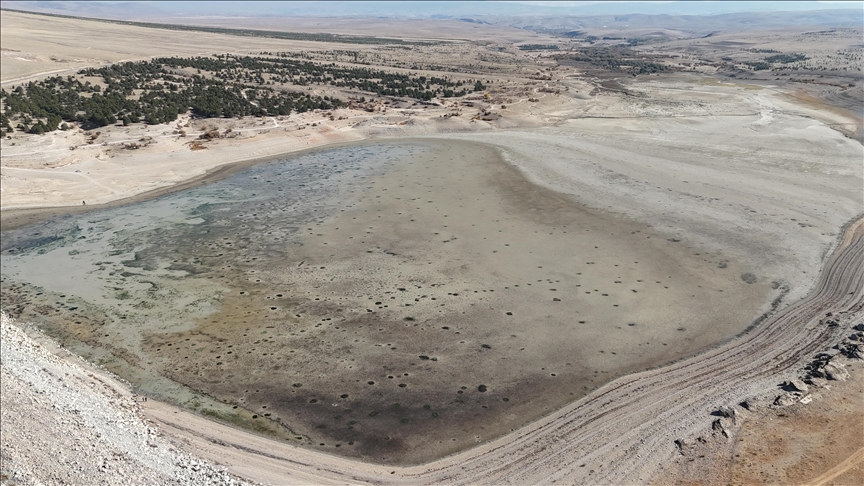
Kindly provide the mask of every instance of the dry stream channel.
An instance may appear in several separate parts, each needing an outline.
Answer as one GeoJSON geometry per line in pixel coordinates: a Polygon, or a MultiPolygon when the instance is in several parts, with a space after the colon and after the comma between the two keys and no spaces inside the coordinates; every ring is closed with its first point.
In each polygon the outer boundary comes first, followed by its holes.
{"type": "Polygon", "coordinates": [[[259,165],[211,184],[130,205],[64,216],[2,234],[2,308],[21,321],[34,323],[74,351],[128,379],[141,393],[171,401],[224,421],[311,448],[378,463],[415,464],[438,458],[499,436],[546,415],[618,376],[666,364],[723,342],[751,325],[771,292],[771,284],[747,278],[747,269],[634,221],[583,206],[574,199],[531,184],[491,146],[466,142],[421,139],[367,143],[307,153],[259,165]]]}

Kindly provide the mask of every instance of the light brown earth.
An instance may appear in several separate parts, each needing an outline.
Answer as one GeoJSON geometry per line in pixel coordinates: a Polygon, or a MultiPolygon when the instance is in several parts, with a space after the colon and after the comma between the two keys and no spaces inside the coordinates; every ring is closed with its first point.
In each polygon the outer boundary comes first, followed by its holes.
{"type": "Polygon", "coordinates": [[[765,397],[761,405],[748,412],[738,407],[740,414],[735,424],[729,423],[731,437],[703,435],[705,442],[693,441],[673,459],[663,472],[652,480],[654,485],[675,484],[701,485],[738,484],[850,485],[864,482],[864,435],[860,432],[864,419],[864,371],[859,360],[849,362],[846,367],[850,375],[847,381],[833,381],[826,387],[811,390],[807,404],[798,401],[790,406],[782,407],[771,406],[771,401],[778,395],[779,387],[765,397]]]}
{"type": "Polygon", "coordinates": [[[864,480],[864,441],[860,426],[864,421],[862,402],[864,395],[864,379],[860,364],[848,370],[852,376],[849,381],[833,384],[832,389],[821,393],[821,399],[785,412],[769,412],[764,415],[745,422],[730,470],[730,483],[736,484],[771,483],[826,485],[861,484],[864,480]],[[833,462],[837,464],[826,471],[825,467],[833,462]]]}
{"type": "MultiPolygon", "coordinates": [[[[501,229],[499,220],[468,226],[480,214],[459,213],[460,250],[435,261],[437,272],[468,254],[473,268],[499,269],[480,279],[491,284],[519,278],[547,281],[526,268],[555,266],[560,273],[579,273],[554,257],[572,252],[570,240],[554,237],[537,244],[531,227],[561,226],[578,204],[608,214],[610,233],[642,228],[680,240],[643,248],[659,267],[665,254],[684,269],[692,262],[691,282],[712,281],[734,304],[735,313],[727,314],[728,302],[702,298],[713,310],[703,324],[707,328],[715,317],[743,328],[788,289],[781,311],[748,334],[700,356],[665,368],[624,377],[565,407],[567,388],[549,401],[545,417],[506,436],[428,465],[406,468],[376,466],[273,443],[155,402],[148,402],[150,415],[200,454],[230,466],[235,473],[268,483],[289,477],[315,483],[358,481],[406,483],[539,482],[645,483],[675,457],[674,439],[698,436],[711,427],[710,411],[771,387],[813,353],[839,337],[816,325],[823,312],[853,309],[861,300],[861,238],[849,236],[843,255],[826,259],[842,225],[862,213],[861,144],[840,135],[839,127],[862,123],[847,111],[826,108],[789,89],[681,74],[619,80],[638,96],[599,90],[597,83],[571,69],[554,70],[551,83],[526,78],[531,71],[547,69],[548,62],[517,51],[492,62],[498,87],[474,103],[503,115],[498,121],[470,121],[476,107],[462,107],[464,117],[441,118],[456,106],[366,112],[343,110],[347,120],[332,122],[313,113],[281,119],[192,122],[193,134],[210,125],[245,133],[240,139],[221,140],[200,151],[190,151],[173,127],[106,127],[97,146],[87,146],[82,133],[56,133],[39,137],[19,135],[2,142],[2,214],[4,225],[28,214],[13,209],[109,203],[199,177],[216,168],[317,146],[373,138],[420,136],[478,141],[489,144],[539,188],[532,195],[521,180],[506,198],[483,200],[486,205],[510,200],[511,208],[495,208],[515,217],[532,204],[548,207],[552,221],[522,217],[509,245],[495,250],[480,240],[501,229]],[[123,142],[147,135],[159,142],[134,152],[121,149],[123,142]],[[538,255],[502,258],[516,248],[538,248],[538,255]],[[733,267],[705,272],[705,256],[733,267]],[[828,282],[838,286],[816,285],[816,275],[827,261],[828,282]],[[751,287],[731,277],[753,272],[759,282],[751,287]],[[537,63],[518,77],[514,62],[537,63]],[[756,286],[762,293],[743,294],[756,286]],[[815,287],[821,294],[805,298],[815,287]]],[[[3,88],[36,76],[126,59],[225,52],[254,53],[263,50],[332,49],[340,46],[244,38],[196,33],[173,33],[169,47],[164,31],[97,24],[105,44],[92,50],[92,23],[2,12],[3,88]]],[[[861,411],[860,404],[826,392],[824,400],[811,402],[792,417],[801,424],[789,429],[805,450],[767,453],[764,460],[781,462],[782,469],[748,469],[746,462],[733,462],[729,474],[745,483],[757,478],[795,481],[856,479],[856,465],[832,479],[824,473],[854,453],[807,428],[823,413],[839,419],[861,411]],[[827,450],[822,458],[809,453],[818,446],[827,450]]],[[[470,189],[489,182],[470,179],[483,172],[449,170],[449,181],[426,166],[416,173],[388,174],[379,187],[397,189],[412,176],[439,179],[436,194],[446,193],[451,207],[470,189]]],[[[394,216],[375,244],[397,248],[414,229],[408,223],[437,224],[439,215],[423,214],[420,222],[394,216]]],[[[748,454],[778,431],[761,418],[744,423],[740,448],[748,454]]],[[[503,312],[505,304],[542,314],[532,292],[521,301],[502,297],[483,312],[503,312]]],[[[653,321],[665,323],[678,306],[649,307],[631,302],[653,321]]],[[[462,45],[436,51],[442,62],[458,48],[488,60],[490,54],[462,45]]],[[[605,235],[582,250],[614,248],[625,244],[605,235]]],[[[396,267],[389,263],[363,279],[386,280],[396,267]]],[[[306,276],[306,286],[331,285],[326,276],[306,276]]],[[[433,272],[413,261],[404,274],[433,272]]],[[[349,255],[341,264],[355,272],[360,260],[349,255]]],[[[553,332],[538,338],[538,345],[555,345],[553,332]]],[[[428,254],[427,242],[401,251],[428,254]]],[[[590,386],[575,373],[567,387],[590,386]]],[[[654,281],[665,271],[654,267],[643,280],[654,281]]],[[[324,227],[335,228],[356,222],[331,220],[324,227]]],[[[372,201],[369,208],[392,210],[395,206],[372,201]]],[[[613,262],[614,252],[586,261],[613,262]]],[[[599,282],[612,276],[605,267],[594,278],[599,282]]],[[[860,387],[860,371],[844,387],[860,387]]],[[[328,256],[310,246],[308,258],[328,256]]],[[[597,315],[629,320],[612,310],[597,315]]],[[[706,483],[703,469],[691,480],[706,483]]],[[[349,45],[342,48],[371,50],[376,47],[349,45]]],[[[343,241],[345,255],[356,251],[343,241]]],[[[459,163],[457,155],[441,163],[459,163]]],[[[496,191],[510,187],[499,181],[496,191]]]]}

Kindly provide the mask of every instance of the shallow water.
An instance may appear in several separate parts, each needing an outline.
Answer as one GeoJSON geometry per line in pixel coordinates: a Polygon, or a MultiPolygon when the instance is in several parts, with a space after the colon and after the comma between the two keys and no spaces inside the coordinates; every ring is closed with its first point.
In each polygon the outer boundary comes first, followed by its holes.
{"type": "Polygon", "coordinates": [[[3,233],[0,259],[3,270],[3,307],[7,312],[28,317],[77,351],[130,379],[140,391],[186,403],[208,399],[159,375],[160,357],[142,356],[141,339],[153,332],[181,332],[194,328],[198,320],[217,312],[227,288],[223,283],[236,281],[240,275],[255,274],[259,260],[277,261],[291,250],[291,238],[304,226],[325,215],[350,206],[350,195],[386,166],[410,156],[420,148],[371,145],[315,153],[261,165],[212,184],[128,206],[54,218],[44,223],[3,233]]]}

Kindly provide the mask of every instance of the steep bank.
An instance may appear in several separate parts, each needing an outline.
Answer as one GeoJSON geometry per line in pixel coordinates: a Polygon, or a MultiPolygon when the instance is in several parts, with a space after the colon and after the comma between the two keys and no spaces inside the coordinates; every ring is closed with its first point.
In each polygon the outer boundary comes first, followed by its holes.
{"type": "Polygon", "coordinates": [[[208,461],[196,458],[180,450],[175,442],[162,435],[158,427],[141,414],[138,400],[123,383],[60,349],[47,347],[30,338],[4,314],[0,318],[0,387],[0,421],[2,425],[2,446],[0,450],[0,478],[4,485],[69,484],[133,484],[222,485],[229,486],[247,484],[208,461]]]}

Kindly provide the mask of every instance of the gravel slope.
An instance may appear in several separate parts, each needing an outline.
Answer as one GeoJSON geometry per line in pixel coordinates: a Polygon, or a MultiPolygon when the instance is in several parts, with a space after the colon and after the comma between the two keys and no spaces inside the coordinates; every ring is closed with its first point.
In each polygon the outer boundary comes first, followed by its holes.
{"type": "Polygon", "coordinates": [[[0,444],[0,475],[3,484],[69,484],[108,485],[125,484],[232,485],[245,484],[209,462],[194,458],[180,451],[151,424],[141,417],[136,400],[123,385],[99,372],[88,371],[86,364],[75,358],[63,359],[29,337],[3,313],[0,340],[0,444]]]}

